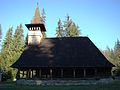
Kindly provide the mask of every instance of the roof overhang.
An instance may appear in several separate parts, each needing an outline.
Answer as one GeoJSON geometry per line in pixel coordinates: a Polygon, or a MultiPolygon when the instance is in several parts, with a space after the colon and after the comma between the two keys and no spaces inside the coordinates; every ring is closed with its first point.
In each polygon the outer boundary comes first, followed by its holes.
{"type": "Polygon", "coordinates": [[[25,26],[29,29],[31,27],[40,27],[42,31],[46,31],[46,29],[44,25],[45,24],[25,24],[25,26]]]}

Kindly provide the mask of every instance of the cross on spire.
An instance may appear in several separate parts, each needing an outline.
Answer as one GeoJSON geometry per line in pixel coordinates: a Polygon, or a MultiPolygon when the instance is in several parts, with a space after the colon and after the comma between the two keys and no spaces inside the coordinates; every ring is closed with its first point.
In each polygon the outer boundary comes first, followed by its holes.
{"type": "Polygon", "coordinates": [[[37,1],[37,5],[38,7],[38,3],[37,1]]]}

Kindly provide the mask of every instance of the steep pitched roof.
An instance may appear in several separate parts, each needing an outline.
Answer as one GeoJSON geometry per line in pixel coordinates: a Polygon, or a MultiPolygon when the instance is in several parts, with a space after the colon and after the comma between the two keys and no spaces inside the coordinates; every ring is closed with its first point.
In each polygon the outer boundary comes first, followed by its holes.
{"type": "Polygon", "coordinates": [[[51,67],[113,67],[113,63],[112,65],[103,55],[98,49],[92,42],[88,37],[64,37],[62,38],[48,38],[44,39],[42,43],[38,46],[28,46],[28,48],[24,51],[20,57],[12,66],[12,67],[17,68],[28,68],[51,67]]]}
{"type": "Polygon", "coordinates": [[[38,2],[36,8],[34,15],[32,19],[31,24],[41,24],[42,22],[42,18],[40,16],[39,7],[38,6],[38,2]]]}

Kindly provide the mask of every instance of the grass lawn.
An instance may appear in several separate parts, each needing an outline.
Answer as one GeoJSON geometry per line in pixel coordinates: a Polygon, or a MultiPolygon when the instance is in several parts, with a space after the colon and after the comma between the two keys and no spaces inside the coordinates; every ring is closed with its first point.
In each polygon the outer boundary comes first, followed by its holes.
{"type": "Polygon", "coordinates": [[[105,84],[89,85],[85,85],[75,86],[22,86],[13,84],[9,86],[10,85],[5,84],[7,85],[4,84],[0,85],[0,90],[120,90],[120,81],[116,80],[118,81],[114,81],[113,83],[105,84]]]}

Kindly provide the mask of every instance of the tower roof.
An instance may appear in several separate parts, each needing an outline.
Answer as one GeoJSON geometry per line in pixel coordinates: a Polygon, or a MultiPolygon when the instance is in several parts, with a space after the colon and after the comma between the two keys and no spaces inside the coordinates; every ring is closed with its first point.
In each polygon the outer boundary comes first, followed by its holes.
{"type": "Polygon", "coordinates": [[[34,15],[32,19],[31,24],[41,24],[42,22],[42,18],[40,16],[39,7],[38,6],[38,2],[36,8],[34,15]]]}

